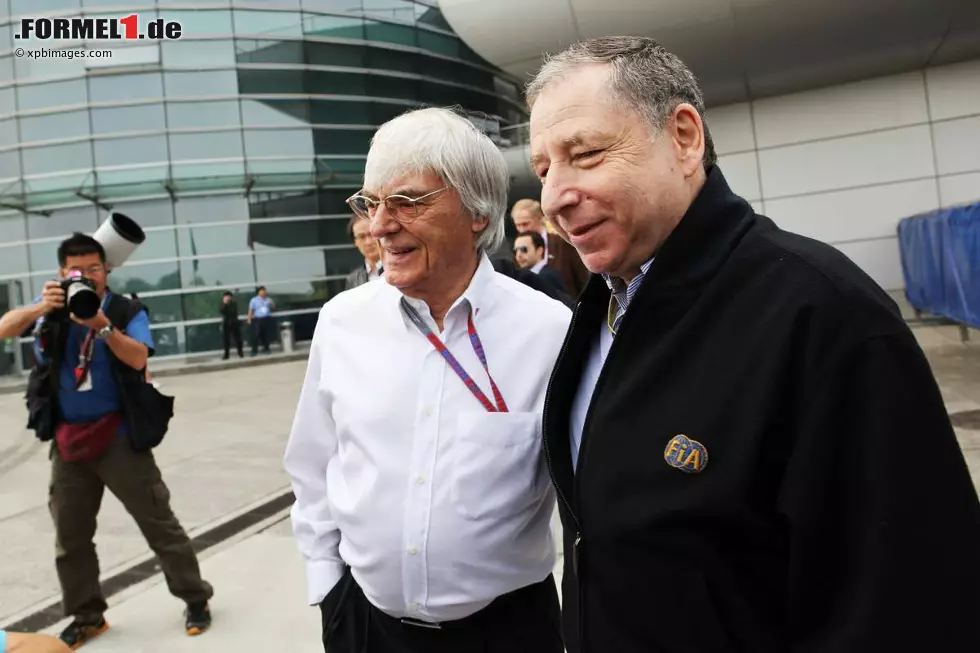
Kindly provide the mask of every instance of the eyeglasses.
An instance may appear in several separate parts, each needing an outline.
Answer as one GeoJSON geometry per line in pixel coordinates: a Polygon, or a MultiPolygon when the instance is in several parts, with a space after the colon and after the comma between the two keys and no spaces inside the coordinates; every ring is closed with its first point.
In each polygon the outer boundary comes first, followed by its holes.
{"type": "Polygon", "coordinates": [[[518,246],[514,248],[514,252],[516,253],[527,254],[529,250],[529,246],[518,246]]]}
{"type": "Polygon", "coordinates": [[[77,267],[72,267],[68,269],[69,276],[75,275],[79,275],[87,277],[94,276],[102,273],[105,271],[105,267],[101,265],[94,265],[84,269],[77,267]]]}
{"type": "Polygon", "coordinates": [[[397,221],[404,224],[413,222],[418,216],[418,206],[423,200],[446,190],[448,185],[415,198],[402,195],[390,195],[382,199],[368,197],[360,193],[354,195],[347,199],[348,204],[357,216],[370,219],[374,217],[379,207],[384,203],[387,213],[397,221]]]}

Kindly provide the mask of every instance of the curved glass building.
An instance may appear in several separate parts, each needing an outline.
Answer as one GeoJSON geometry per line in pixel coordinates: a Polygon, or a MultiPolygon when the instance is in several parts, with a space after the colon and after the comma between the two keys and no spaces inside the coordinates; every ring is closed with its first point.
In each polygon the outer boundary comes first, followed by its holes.
{"type": "MultiPolygon", "coordinates": [[[[319,307],[343,286],[343,276],[360,260],[345,231],[349,215],[344,199],[358,189],[370,138],[376,126],[413,107],[457,105],[494,129],[527,120],[518,84],[470,50],[451,30],[433,0],[278,0],[274,2],[135,2],[131,0],[0,0],[0,313],[38,295],[44,282],[54,276],[58,241],[73,231],[93,232],[112,210],[132,216],[147,232],[147,241],[109,280],[114,292],[137,293],[151,311],[158,356],[217,351],[221,343],[218,308],[223,291],[232,290],[243,308],[259,284],[267,287],[282,316],[293,320],[300,341],[310,338],[319,307]],[[171,41],[26,41],[14,38],[24,17],[72,17],[121,18],[137,13],[141,27],[158,18],[181,23],[182,38],[171,41]],[[28,58],[16,49],[109,50],[97,56],[28,58]]],[[[29,362],[23,343],[5,345],[0,372],[15,370],[29,362]]]]}

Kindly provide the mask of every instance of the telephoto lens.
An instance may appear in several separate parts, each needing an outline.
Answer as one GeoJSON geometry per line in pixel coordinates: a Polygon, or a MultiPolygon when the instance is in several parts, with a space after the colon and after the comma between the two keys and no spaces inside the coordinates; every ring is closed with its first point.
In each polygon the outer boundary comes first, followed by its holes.
{"type": "Polygon", "coordinates": [[[96,316],[99,310],[101,303],[92,281],[79,275],[76,275],[63,281],[62,286],[65,292],[66,304],[69,312],[81,319],[90,319],[96,316]]]}

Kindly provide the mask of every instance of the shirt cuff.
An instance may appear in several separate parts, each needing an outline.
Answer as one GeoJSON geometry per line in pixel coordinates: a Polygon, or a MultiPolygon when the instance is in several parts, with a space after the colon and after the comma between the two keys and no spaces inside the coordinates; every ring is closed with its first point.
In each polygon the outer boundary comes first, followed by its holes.
{"type": "Polygon", "coordinates": [[[308,587],[310,606],[318,606],[331,590],[340,580],[345,573],[346,567],[343,563],[323,560],[307,562],[308,587]]]}

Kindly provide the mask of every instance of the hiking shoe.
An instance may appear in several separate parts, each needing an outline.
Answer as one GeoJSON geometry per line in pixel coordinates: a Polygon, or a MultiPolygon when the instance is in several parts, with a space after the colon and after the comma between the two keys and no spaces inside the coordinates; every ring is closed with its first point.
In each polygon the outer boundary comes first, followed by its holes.
{"type": "Polygon", "coordinates": [[[196,636],[201,634],[211,627],[212,619],[207,601],[200,603],[188,604],[186,612],[186,625],[185,623],[186,634],[190,636],[196,636]]]}
{"type": "Polygon", "coordinates": [[[103,617],[97,624],[89,624],[81,623],[76,620],[64,629],[59,637],[67,646],[73,650],[77,649],[87,642],[108,630],[109,626],[103,617]]]}

